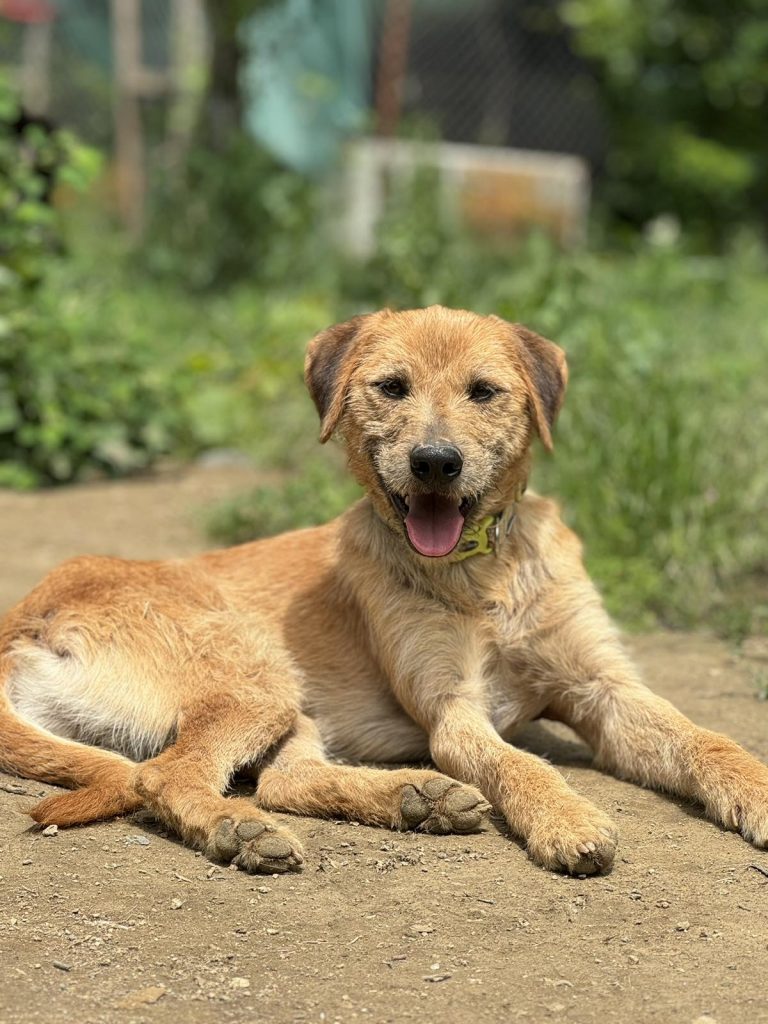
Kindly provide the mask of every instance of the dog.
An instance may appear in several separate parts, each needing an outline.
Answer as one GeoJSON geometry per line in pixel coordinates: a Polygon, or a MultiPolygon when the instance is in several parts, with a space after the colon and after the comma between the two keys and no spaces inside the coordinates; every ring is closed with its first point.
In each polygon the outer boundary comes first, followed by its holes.
{"type": "Polygon", "coordinates": [[[541,717],[566,723],[591,746],[597,766],[628,780],[698,802],[713,821],[761,847],[768,843],[768,768],[727,737],[697,727],[641,683],[582,564],[580,542],[561,520],[555,503],[526,491],[535,436],[548,448],[568,377],[562,349],[526,327],[489,316],[437,307],[363,315],[322,331],[309,344],[304,377],[320,416],[322,442],[338,434],[366,496],[332,523],[182,560],[144,562],[105,557],[77,557],[54,570],[4,620],[0,629],[0,768],[18,775],[71,788],[36,803],[29,813],[40,824],[74,825],[146,808],[192,846],[248,871],[275,873],[302,868],[302,844],[268,812],[349,818],[368,824],[438,833],[475,831],[493,806],[534,862],[544,868],[582,875],[609,871],[617,848],[617,828],[606,814],[569,786],[554,766],[508,742],[517,727],[541,717]],[[236,770],[251,771],[257,781],[255,800],[222,795],[236,770]],[[356,762],[410,764],[432,762],[436,768],[364,766],[356,762]]]}

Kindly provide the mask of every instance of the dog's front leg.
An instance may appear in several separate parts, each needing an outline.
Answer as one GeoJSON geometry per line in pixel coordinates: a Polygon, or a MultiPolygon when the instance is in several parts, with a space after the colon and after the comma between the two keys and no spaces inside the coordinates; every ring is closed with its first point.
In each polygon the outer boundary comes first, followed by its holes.
{"type": "Polygon", "coordinates": [[[577,731],[593,748],[598,766],[620,777],[701,803],[711,819],[728,829],[739,831],[746,839],[761,847],[768,845],[768,768],[734,741],[721,734],[697,726],[672,705],[642,684],[634,667],[624,653],[605,614],[594,608],[574,617],[563,629],[550,635],[545,646],[537,652],[543,677],[551,673],[552,713],[577,731]]]}
{"type": "Polygon", "coordinates": [[[738,831],[749,841],[760,847],[768,846],[768,768],[734,741],[721,734],[696,726],[671,704],[629,678],[613,674],[593,677],[574,686],[574,693],[559,702],[562,716],[594,749],[598,766],[620,777],[703,804],[709,818],[728,829],[738,831]]]}
{"type": "Polygon", "coordinates": [[[513,833],[524,841],[530,858],[543,867],[578,874],[591,874],[610,869],[616,849],[617,835],[613,822],[601,811],[571,788],[556,769],[536,756],[516,749],[501,739],[480,704],[464,697],[442,698],[430,708],[427,723],[432,757],[439,768],[458,780],[475,784],[504,815],[513,833]]]}
{"type": "Polygon", "coordinates": [[[404,632],[401,605],[380,600],[370,616],[380,630],[376,651],[386,670],[394,694],[407,713],[428,733],[431,756],[438,768],[457,780],[476,786],[505,818],[513,834],[523,840],[531,860],[545,868],[579,874],[592,874],[610,869],[618,840],[613,822],[595,806],[570,788],[558,771],[542,759],[513,747],[499,736],[487,711],[488,691],[484,674],[489,652],[483,631],[479,631],[475,621],[457,613],[435,612],[425,604],[407,610],[412,621],[418,618],[419,628],[404,632]]]}

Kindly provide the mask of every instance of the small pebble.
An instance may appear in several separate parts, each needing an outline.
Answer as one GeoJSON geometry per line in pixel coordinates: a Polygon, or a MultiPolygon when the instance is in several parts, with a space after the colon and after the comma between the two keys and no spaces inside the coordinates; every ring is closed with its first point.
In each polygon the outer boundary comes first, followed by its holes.
{"type": "Polygon", "coordinates": [[[0,785],[0,790],[15,795],[26,795],[26,789],[20,785],[11,783],[4,783],[0,785]]]}
{"type": "Polygon", "coordinates": [[[129,994],[116,1004],[118,1008],[127,1009],[136,1009],[148,1005],[152,1005],[158,1002],[165,994],[165,987],[158,985],[151,985],[129,994]]]}
{"type": "Polygon", "coordinates": [[[57,824],[51,824],[42,830],[42,835],[46,837],[52,837],[57,835],[59,830],[57,824]]]}

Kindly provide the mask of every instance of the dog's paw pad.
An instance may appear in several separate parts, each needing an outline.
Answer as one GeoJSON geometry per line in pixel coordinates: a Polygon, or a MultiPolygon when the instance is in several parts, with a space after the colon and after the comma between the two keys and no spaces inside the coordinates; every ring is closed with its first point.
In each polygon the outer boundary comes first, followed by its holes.
{"type": "Polygon", "coordinates": [[[288,830],[267,824],[255,819],[245,819],[238,822],[231,818],[226,818],[220,823],[209,845],[208,853],[214,859],[229,861],[247,872],[270,873],[281,873],[300,870],[303,863],[303,853],[300,843],[288,830]]]}
{"type": "Polygon", "coordinates": [[[401,802],[401,814],[404,827],[432,833],[471,832],[479,827],[486,812],[490,810],[490,805],[478,790],[445,777],[435,776],[419,786],[409,784],[404,786],[401,802]]]}
{"type": "Polygon", "coordinates": [[[438,776],[430,779],[421,785],[421,792],[430,800],[435,801],[446,795],[453,787],[460,788],[460,784],[450,778],[438,776]]]}

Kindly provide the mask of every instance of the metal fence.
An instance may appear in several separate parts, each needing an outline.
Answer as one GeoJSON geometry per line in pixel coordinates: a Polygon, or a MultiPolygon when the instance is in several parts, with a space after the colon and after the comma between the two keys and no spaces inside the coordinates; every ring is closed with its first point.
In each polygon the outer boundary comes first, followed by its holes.
{"type": "MultiPolygon", "coordinates": [[[[601,166],[605,142],[596,89],[585,64],[575,55],[557,15],[557,0],[281,0],[257,13],[243,29],[243,81],[257,83],[245,97],[245,122],[264,145],[302,170],[321,153],[329,166],[346,139],[367,134],[394,135],[582,156],[592,168],[601,166]],[[304,161],[280,141],[294,118],[294,137],[305,143],[304,161]],[[356,119],[348,114],[354,105],[360,108],[356,119]]],[[[122,213],[139,230],[148,170],[182,150],[192,131],[212,49],[202,0],[0,0],[0,63],[18,76],[28,108],[76,131],[111,154],[122,213]]]]}
{"type": "Polygon", "coordinates": [[[575,53],[557,15],[557,0],[480,0],[438,3],[431,0],[414,0],[412,11],[403,99],[403,114],[431,120],[444,140],[581,155],[594,165],[602,160],[604,136],[596,88],[586,65],[575,53]]]}

